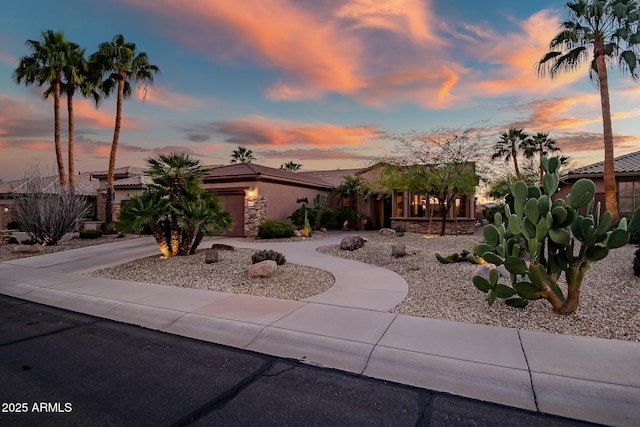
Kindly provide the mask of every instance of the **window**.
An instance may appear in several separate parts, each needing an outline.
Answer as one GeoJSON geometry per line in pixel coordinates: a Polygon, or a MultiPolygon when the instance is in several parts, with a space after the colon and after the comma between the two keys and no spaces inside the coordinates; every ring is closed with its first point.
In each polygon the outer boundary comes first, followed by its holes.
{"type": "Polygon", "coordinates": [[[455,199],[455,208],[456,216],[459,217],[467,217],[469,216],[468,211],[468,200],[466,196],[462,196],[455,199]]]}
{"type": "Polygon", "coordinates": [[[395,192],[395,216],[398,217],[403,217],[404,215],[404,196],[402,192],[395,192]]]}
{"type": "Polygon", "coordinates": [[[410,217],[426,217],[427,207],[426,201],[427,199],[425,194],[411,193],[410,198],[411,203],[410,204],[410,217]]]}
{"type": "Polygon", "coordinates": [[[627,181],[618,183],[618,196],[619,210],[620,214],[632,214],[640,205],[640,181],[627,181]]]}

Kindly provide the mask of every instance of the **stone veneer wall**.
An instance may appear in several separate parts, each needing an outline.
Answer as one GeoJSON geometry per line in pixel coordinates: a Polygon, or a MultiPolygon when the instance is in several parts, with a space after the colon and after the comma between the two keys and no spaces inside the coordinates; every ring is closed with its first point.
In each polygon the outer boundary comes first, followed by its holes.
{"type": "MultiPolygon", "coordinates": [[[[404,226],[406,231],[424,234],[427,234],[429,229],[429,219],[392,219],[391,224],[391,228],[401,225],[404,226]]],[[[475,224],[477,220],[464,218],[466,219],[458,219],[457,224],[458,234],[474,234],[476,230],[475,224]]],[[[434,235],[439,235],[441,226],[441,218],[433,218],[431,221],[431,225],[430,234],[434,235]]],[[[450,235],[455,235],[455,219],[447,219],[446,223],[445,234],[450,235]]]]}
{"type": "Polygon", "coordinates": [[[244,231],[245,237],[254,237],[258,235],[258,227],[263,221],[267,219],[267,201],[265,197],[259,197],[251,202],[254,204],[251,206],[249,201],[245,197],[244,222],[244,231]]]}

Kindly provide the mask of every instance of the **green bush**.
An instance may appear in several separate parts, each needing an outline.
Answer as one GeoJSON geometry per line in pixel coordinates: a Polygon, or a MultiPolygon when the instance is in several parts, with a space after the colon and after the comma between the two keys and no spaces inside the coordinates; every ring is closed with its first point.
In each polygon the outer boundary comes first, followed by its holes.
{"type": "Polygon", "coordinates": [[[102,224],[100,232],[105,235],[109,235],[118,234],[118,231],[116,227],[116,223],[111,223],[107,224],[102,224]]]}
{"type": "Polygon", "coordinates": [[[633,267],[634,275],[640,277],[640,248],[635,251],[634,256],[633,263],[633,267]]]}
{"type": "Polygon", "coordinates": [[[79,232],[79,237],[83,239],[92,239],[99,238],[103,236],[103,234],[102,230],[96,230],[90,229],[88,230],[83,230],[79,232]]]}
{"type": "Polygon", "coordinates": [[[2,237],[2,241],[8,244],[18,244],[20,243],[18,239],[15,236],[11,235],[6,235],[2,237]]]}
{"type": "Polygon", "coordinates": [[[317,223],[320,227],[324,227],[328,229],[341,229],[342,223],[339,218],[337,210],[328,208],[324,208],[319,214],[317,219],[317,223]]]}
{"type": "Polygon", "coordinates": [[[494,206],[488,207],[483,208],[482,211],[483,217],[489,221],[489,223],[493,223],[494,222],[495,214],[499,212],[504,219],[505,207],[505,203],[499,203],[494,206]]]}
{"type": "Polygon", "coordinates": [[[265,239],[277,238],[281,238],[292,237],[294,234],[294,228],[292,224],[281,221],[273,220],[267,220],[259,225],[258,232],[258,237],[265,239]]]}
{"type": "Polygon", "coordinates": [[[318,208],[310,208],[307,204],[303,204],[293,212],[290,217],[293,224],[299,227],[304,227],[305,217],[305,212],[307,213],[307,217],[311,228],[314,228],[316,224],[318,216],[318,208]]]}

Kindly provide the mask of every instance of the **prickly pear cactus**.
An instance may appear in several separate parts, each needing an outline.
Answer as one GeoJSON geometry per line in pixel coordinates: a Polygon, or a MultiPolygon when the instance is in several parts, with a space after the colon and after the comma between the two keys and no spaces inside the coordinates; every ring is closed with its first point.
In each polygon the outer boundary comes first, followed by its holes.
{"type": "Polygon", "coordinates": [[[252,263],[255,264],[267,260],[271,260],[275,261],[278,265],[282,265],[286,263],[286,259],[284,255],[276,251],[270,250],[262,250],[257,252],[252,255],[252,263]]]}
{"type": "Polygon", "coordinates": [[[556,192],[559,184],[558,168],[559,158],[542,158],[542,164],[545,171],[542,188],[527,185],[522,181],[515,182],[511,189],[514,200],[514,213],[505,205],[506,227],[500,214],[496,214],[495,225],[487,225],[484,229],[484,241],[476,245],[475,253],[486,261],[497,266],[504,265],[510,274],[511,286],[498,284],[499,275],[492,273],[489,280],[481,276],[473,276],[473,283],[478,289],[486,293],[490,305],[498,298],[503,298],[508,305],[521,307],[526,306],[529,300],[546,299],[558,314],[571,314],[578,308],[580,290],[585,274],[594,263],[605,258],[611,249],[622,247],[628,242],[630,235],[625,217],[612,231],[613,216],[608,210],[601,214],[600,203],[594,208],[595,185],[591,180],[581,179],[574,184],[566,201],[561,199],[552,200],[550,196],[556,192]],[[567,286],[566,297],[558,284],[558,279],[564,274],[567,286]]]}

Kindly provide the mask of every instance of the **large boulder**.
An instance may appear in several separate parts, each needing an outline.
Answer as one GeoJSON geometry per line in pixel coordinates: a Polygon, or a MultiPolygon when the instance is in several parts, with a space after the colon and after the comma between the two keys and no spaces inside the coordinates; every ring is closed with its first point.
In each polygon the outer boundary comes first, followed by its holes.
{"type": "Polygon", "coordinates": [[[298,230],[294,230],[294,237],[302,237],[302,233],[298,230]]]}
{"type": "Polygon", "coordinates": [[[277,269],[277,265],[276,261],[270,260],[267,260],[253,264],[248,267],[248,275],[250,278],[261,277],[271,277],[275,273],[277,269]]]}
{"type": "Polygon", "coordinates": [[[35,245],[17,245],[13,248],[13,252],[18,252],[32,254],[40,253],[44,250],[42,246],[38,244],[33,244],[35,245]]]}
{"type": "Polygon", "coordinates": [[[346,250],[353,251],[363,247],[365,242],[363,236],[348,236],[343,238],[340,245],[340,250],[346,250]]]}
{"type": "Polygon", "coordinates": [[[381,228],[378,232],[379,235],[386,236],[396,237],[396,232],[394,229],[388,228],[381,228]]]}

